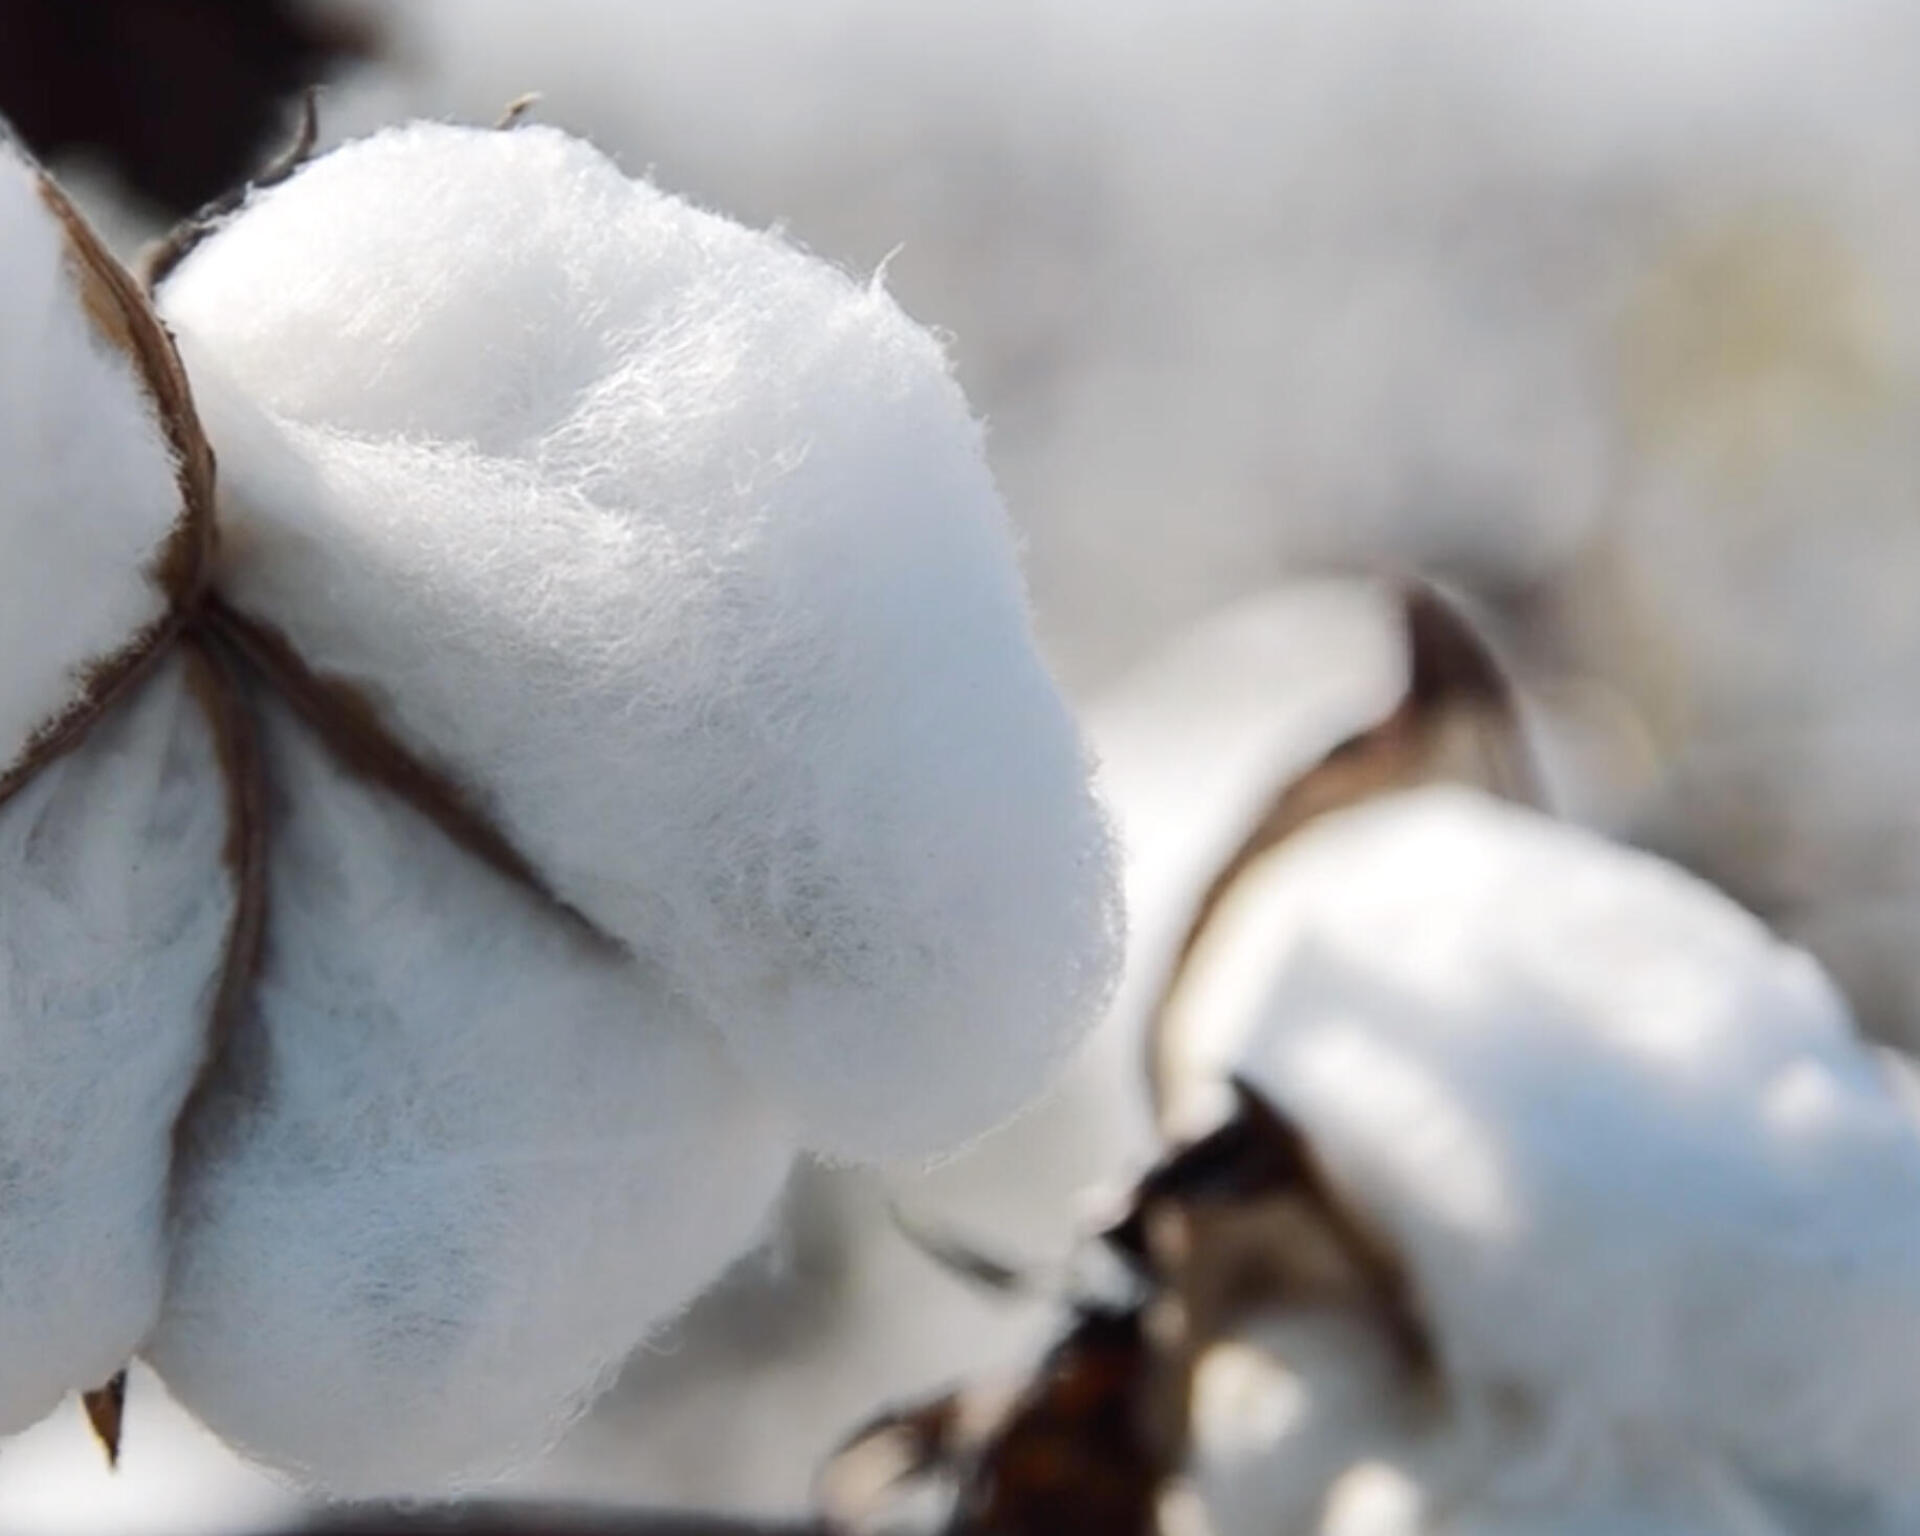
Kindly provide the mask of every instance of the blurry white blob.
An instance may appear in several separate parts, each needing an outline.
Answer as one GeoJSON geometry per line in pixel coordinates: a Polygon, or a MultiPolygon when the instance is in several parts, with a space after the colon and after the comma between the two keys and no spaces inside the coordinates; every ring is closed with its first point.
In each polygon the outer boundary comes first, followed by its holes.
{"type": "MultiPolygon", "coordinates": [[[[1468,1455],[1474,1485],[1445,1495],[1571,1514],[1581,1500],[1645,1487],[1618,1466],[1696,1458],[1710,1480],[1821,1489],[1865,1501],[1918,1495],[1920,1125],[1881,1062],[1855,1039],[1844,1004],[1817,967],[1711,888],[1667,864],[1466,789],[1429,787],[1325,818],[1249,868],[1231,888],[1191,953],[1183,1007],[1231,1010],[1229,1062],[1300,1127],[1351,1213],[1403,1264],[1414,1307],[1431,1335],[1456,1434],[1520,1413],[1542,1439],[1534,1452],[1468,1455]]],[[[1770,1529],[1713,1522],[1679,1529],[1770,1529]]],[[[1416,1529],[1456,1530],[1437,1514],[1416,1529]]]]}

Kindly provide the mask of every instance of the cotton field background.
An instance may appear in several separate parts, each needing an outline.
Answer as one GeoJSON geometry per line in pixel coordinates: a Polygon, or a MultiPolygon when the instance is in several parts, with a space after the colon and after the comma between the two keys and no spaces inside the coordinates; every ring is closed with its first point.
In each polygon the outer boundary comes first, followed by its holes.
{"type": "MultiPolygon", "coordinates": [[[[1123,863],[1128,948],[1113,1003],[1058,1073],[1020,1031],[952,1026],[953,1095],[977,1077],[994,1114],[1045,1089],[1027,1112],[928,1166],[938,1093],[866,1126],[838,1107],[844,1056],[805,1089],[803,1154],[749,1251],[651,1335],[556,1445],[474,1496],[735,1514],[773,1529],[940,1529],[946,1504],[850,1512],[828,1459],[863,1424],[956,1387],[1026,1380],[1083,1315],[1144,1316],[1135,1288],[1195,1294],[1160,1242],[1146,1171],[1175,1159],[1251,1085],[1338,1197],[1281,1213],[1317,1258],[1186,1360],[1177,1455],[1151,1490],[1158,1530],[1229,1536],[1920,1536],[1920,934],[1920,4],[1912,0],[469,0],[329,0],[249,7],[0,4],[0,105],[122,256],[266,162],[295,129],[298,87],[317,81],[321,151],[414,118],[492,125],[508,104],[597,145],[628,175],[791,243],[886,294],[943,342],[1017,532],[1039,646],[1080,722],[1123,863]]],[[[225,1446],[135,1366],[118,1470],[108,1473],[77,1401],[0,1447],[0,1533],[215,1533],[302,1529],[337,1512],[225,1446]]],[[[213,244],[161,308],[183,345],[269,395],[275,357],[219,307],[299,259],[297,228],[248,267],[213,244]]],[[[271,489],[238,405],[196,380],[225,474],[271,489]]],[[[1127,1530],[1087,1490],[1079,1515],[951,1525],[952,1531],[1127,1530]]],[[[376,425],[402,448],[443,403],[399,399],[376,425]]],[[[1030,910],[980,932],[1053,935],[1038,883],[1030,910]]],[[[314,386],[297,410],[355,412],[314,386]]],[[[281,589],[331,589],[303,567],[281,589]]]]}

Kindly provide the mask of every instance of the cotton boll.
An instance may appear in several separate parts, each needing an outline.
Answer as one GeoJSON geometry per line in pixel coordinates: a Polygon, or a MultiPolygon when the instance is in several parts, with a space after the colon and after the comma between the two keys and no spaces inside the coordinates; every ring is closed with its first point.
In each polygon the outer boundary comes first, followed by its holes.
{"type": "Polygon", "coordinates": [[[10,143],[0,138],[0,544],[8,553],[0,577],[0,785],[39,737],[64,719],[97,673],[157,626],[168,608],[164,568],[184,520],[182,489],[151,386],[142,376],[121,315],[55,208],[64,202],[10,143]]]}
{"type": "Polygon", "coordinates": [[[185,659],[171,662],[73,752],[44,767],[0,809],[0,868],[5,870],[5,900],[0,902],[0,1362],[0,1432],[14,1432],[45,1414],[67,1390],[97,1388],[127,1362],[155,1320],[165,1272],[164,1234],[172,1129],[206,1049],[207,1028],[235,902],[223,859],[228,832],[213,737],[185,659]]]}
{"type": "Polygon", "coordinates": [[[596,947],[408,811],[344,774],[279,706],[265,706],[268,776],[273,789],[269,940],[255,1005],[186,1130],[172,1271],[164,1314],[146,1352],[180,1400],[238,1448],[339,1494],[439,1491],[542,1449],[624,1356],[752,1242],[790,1158],[782,1129],[726,1062],[718,1043],[645,972],[596,947]]]}
{"type": "Polygon", "coordinates": [[[1270,856],[1231,893],[1195,951],[1191,1003],[1241,1010],[1240,1071],[1299,1124],[1358,1214],[1401,1257],[1451,1378],[1472,1390],[1522,1390],[1577,1424],[1656,1424],[1708,1452],[1725,1452],[1774,1475],[1858,1487],[1910,1488],[1915,1476],[1915,1310],[1920,1307],[1920,1133],[1877,1062],[1853,1038],[1843,1004],[1818,969],[1717,893],[1668,865],[1461,790],[1407,793],[1327,820],[1270,856]]]}
{"type": "Polygon", "coordinates": [[[233,399],[208,407],[230,497],[224,589],[243,610],[281,628],[314,666],[360,685],[404,739],[474,789],[556,889],[727,1029],[736,1058],[800,1115],[809,1141],[837,1154],[917,1154],[953,1144],[1017,1109],[1100,1008],[1117,958],[1113,863],[1074,727],[1033,649],[1012,543],[974,425],[937,344],[877,288],[627,178],[589,146],[540,128],[500,134],[418,124],[340,149],[254,202],[177,272],[164,303],[197,369],[224,371],[263,405],[308,479],[302,496],[233,399]]]}

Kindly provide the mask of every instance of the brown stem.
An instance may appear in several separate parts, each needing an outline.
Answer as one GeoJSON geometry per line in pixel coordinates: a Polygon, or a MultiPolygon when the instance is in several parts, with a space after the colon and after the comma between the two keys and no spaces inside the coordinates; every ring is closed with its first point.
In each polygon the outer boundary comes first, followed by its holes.
{"type": "Polygon", "coordinates": [[[317,91],[311,86],[302,93],[301,112],[292,141],[249,180],[219,196],[174,225],[162,238],[142,252],[138,264],[140,278],[148,293],[154,293],[174,270],[257,190],[284,182],[311,157],[318,138],[317,91]]]}

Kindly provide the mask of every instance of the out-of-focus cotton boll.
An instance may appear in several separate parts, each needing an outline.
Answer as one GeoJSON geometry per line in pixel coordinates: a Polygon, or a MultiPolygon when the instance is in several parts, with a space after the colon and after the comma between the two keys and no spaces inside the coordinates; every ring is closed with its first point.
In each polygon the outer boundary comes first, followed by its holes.
{"type": "Polygon", "coordinates": [[[975,1134],[1026,1100],[1104,1002],[1119,947],[1113,863],[1075,729],[1033,648],[1013,544],[973,423],[937,343],[886,296],[792,249],[631,181],[589,146],[541,128],[498,134],[419,124],[345,147],[264,195],[182,267],[163,297],[192,360],[217,365],[258,401],[308,468],[310,495],[290,498],[216,413],[208,418],[231,502],[224,588],[239,606],[284,630],[314,667],[356,682],[404,739],[472,788],[555,888],[722,1025],[742,1066],[800,1115],[805,1140],[835,1154],[921,1154],[975,1134]]]}
{"type": "Polygon", "coordinates": [[[207,1026],[233,909],[233,891],[222,861],[228,832],[212,733],[183,661],[170,662],[124,709],[100,723],[78,749],[41,769],[0,811],[0,1147],[0,1432],[23,1430],[69,1390],[97,1388],[129,1360],[157,1316],[166,1266],[167,1187],[173,1127],[207,1047],[207,1026]]]}
{"type": "Polygon", "coordinates": [[[7,551],[0,574],[0,780],[20,762],[37,736],[60,721],[82,696],[92,670],[113,660],[161,621],[168,603],[158,570],[184,515],[180,485],[156,405],[127,351],[102,332],[116,320],[94,303],[67,235],[46,197],[38,170],[0,137],[0,543],[7,551]]]}
{"type": "Polygon", "coordinates": [[[1387,1331],[1349,1312],[1303,1308],[1259,1318],[1207,1352],[1199,1363],[1192,1396],[1193,1443],[1185,1471],[1215,1536],[1271,1536],[1274,1531],[1310,1532],[1314,1536],[1818,1536],[1865,1536],[1882,1528],[1851,1510],[1840,1524],[1804,1523],[1787,1515],[1776,1491],[1751,1488],[1738,1470],[1662,1436],[1628,1430],[1570,1446],[1553,1442],[1554,1429],[1517,1398],[1496,1412],[1452,1402],[1411,1376],[1387,1331]]]}
{"type": "Polygon", "coordinates": [[[1403,1260],[1449,1378],[1470,1391],[1520,1392],[1557,1425],[1657,1425],[1681,1442],[1784,1479],[1902,1490],[1916,1477],[1915,1314],[1920,1308],[1920,1133],[1876,1059],[1854,1040],[1843,1003],[1807,955],[1779,943],[1733,903],[1672,866],[1465,791],[1433,789],[1390,798],[1312,826],[1234,888],[1199,943],[1187,996],[1200,1007],[1210,984],[1245,1026],[1239,1070],[1298,1123],[1353,1206],[1403,1260]]]}
{"type": "Polygon", "coordinates": [[[542,1449],[628,1353],[753,1242],[791,1157],[784,1128],[653,975],[601,950],[405,810],[343,773],[276,705],[266,710],[272,805],[271,926],[254,1016],[236,1038],[187,1128],[166,1310],[146,1352],[177,1397],[234,1446],[340,1493],[415,1493],[497,1470],[542,1449]]]}

